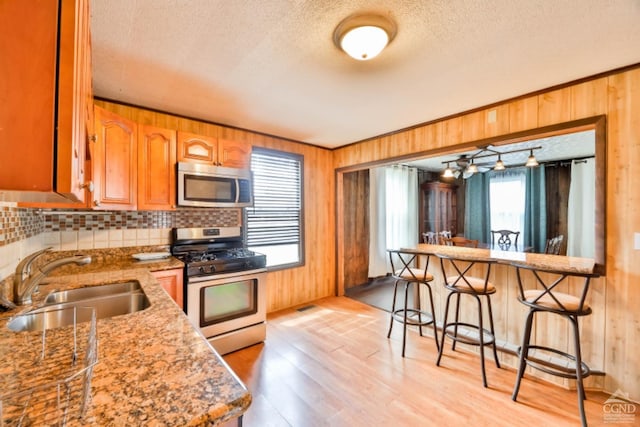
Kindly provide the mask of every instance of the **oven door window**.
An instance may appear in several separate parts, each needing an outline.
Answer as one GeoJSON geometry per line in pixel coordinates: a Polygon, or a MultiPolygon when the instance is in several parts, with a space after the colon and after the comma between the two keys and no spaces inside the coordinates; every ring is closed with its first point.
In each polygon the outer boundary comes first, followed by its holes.
{"type": "Polygon", "coordinates": [[[216,177],[210,177],[184,174],[184,199],[190,201],[216,202],[231,203],[236,201],[236,180],[232,178],[216,177]]]}
{"type": "Polygon", "coordinates": [[[200,290],[200,323],[201,327],[207,326],[226,321],[250,315],[255,314],[258,308],[257,299],[257,279],[246,280],[205,287],[200,290]]]}

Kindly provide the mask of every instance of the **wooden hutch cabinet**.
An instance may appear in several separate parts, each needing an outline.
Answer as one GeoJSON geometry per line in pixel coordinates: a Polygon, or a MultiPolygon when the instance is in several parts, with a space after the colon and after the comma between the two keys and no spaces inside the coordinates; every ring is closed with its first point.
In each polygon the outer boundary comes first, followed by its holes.
{"type": "Polygon", "coordinates": [[[457,209],[456,194],[457,186],[454,184],[439,182],[426,182],[421,185],[420,197],[419,222],[419,232],[420,230],[419,242],[423,241],[423,233],[430,232],[435,232],[450,231],[452,236],[457,235],[457,209]]]}

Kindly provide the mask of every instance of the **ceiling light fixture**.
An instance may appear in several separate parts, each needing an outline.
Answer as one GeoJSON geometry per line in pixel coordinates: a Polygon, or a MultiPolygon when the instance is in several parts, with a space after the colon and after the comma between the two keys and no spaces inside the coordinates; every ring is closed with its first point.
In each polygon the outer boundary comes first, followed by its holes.
{"type": "Polygon", "coordinates": [[[378,55],[394,38],[397,30],[394,22],[387,18],[379,15],[356,15],[344,19],[336,28],[334,32],[334,43],[341,49],[354,59],[363,61],[372,59],[378,55]]]}
{"type": "Polygon", "coordinates": [[[473,159],[471,159],[471,163],[469,164],[467,168],[467,172],[472,174],[478,172],[478,168],[473,159]]]}
{"type": "Polygon", "coordinates": [[[533,153],[533,149],[531,150],[530,151],[530,156],[529,156],[525,165],[527,167],[537,167],[539,164],[533,153]]]}
{"type": "Polygon", "coordinates": [[[450,167],[450,165],[448,161],[447,163],[447,167],[444,171],[442,175],[443,178],[454,178],[453,170],[450,167]]]}
{"type": "Polygon", "coordinates": [[[498,159],[494,167],[494,170],[499,171],[505,170],[505,166],[502,160],[501,159],[501,155],[498,155],[498,159]]]}

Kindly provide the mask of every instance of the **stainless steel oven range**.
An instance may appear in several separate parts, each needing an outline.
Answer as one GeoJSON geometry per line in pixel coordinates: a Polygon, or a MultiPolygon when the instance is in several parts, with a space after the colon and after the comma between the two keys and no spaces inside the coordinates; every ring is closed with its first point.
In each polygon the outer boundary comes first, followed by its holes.
{"type": "Polygon", "coordinates": [[[202,333],[221,355],[264,341],[266,336],[266,256],[244,248],[241,227],[214,227],[210,228],[172,228],[172,240],[171,253],[185,263],[184,310],[190,320],[202,333]]]}

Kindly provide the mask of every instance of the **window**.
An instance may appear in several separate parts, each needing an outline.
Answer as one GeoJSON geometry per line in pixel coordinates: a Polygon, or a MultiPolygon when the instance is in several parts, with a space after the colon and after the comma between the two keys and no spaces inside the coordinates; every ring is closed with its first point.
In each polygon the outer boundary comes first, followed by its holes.
{"type": "Polygon", "coordinates": [[[498,230],[505,229],[524,232],[525,215],[526,175],[524,170],[515,169],[490,176],[490,224],[491,230],[498,230]]]}
{"type": "Polygon", "coordinates": [[[252,250],[265,254],[267,258],[267,267],[289,267],[304,264],[304,257],[302,232],[303,228],[302,178],[303,174],[303,157],[298,155],[260,148],[254,148],[251,157],[251,166],[253,177],[254,207],[246,208],[247,247],[252,250]]]}

